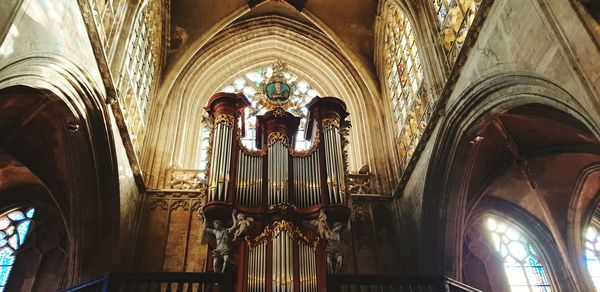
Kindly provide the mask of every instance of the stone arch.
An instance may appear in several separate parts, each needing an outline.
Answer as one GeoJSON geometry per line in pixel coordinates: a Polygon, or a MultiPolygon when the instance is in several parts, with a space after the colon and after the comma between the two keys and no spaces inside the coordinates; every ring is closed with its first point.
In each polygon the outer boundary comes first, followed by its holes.
{"type": "Polygon", "coordinates": [[[568,227],[568,235],[567,233],[569,254],[571,254],[572,264],[578,275],[583,275],[582,280],[592,291],[594,286],[589,276],[589,272],[585,263],[585,243],[584,238],[585,230],[589,225],[596,211],[600,206],[600,163],[594,163],[587,167],[580,173],[571,195],[571,200],[569,204],[568,227]]]}
{"type": "Polygon", "coordinates": [[[542,77],[523,72],[494,74],[476,82],[459,96],[456,102],[447,108],[447,114],[440,123],[440,131],[433,147],[431,161],[428,167],[423,199],[422,210],[439,210],[439,212],[428,212],[422,216],[422,231],[421,240],[423,250],[422,269],[428,272],[442,272],[460,279],[461,263],[465,219],[469,208],[476,204],[476,201],[468,202],[467,197],[469,193],[467,182],[471,179],[476,147],[467,147],[476,137],[480,129],[490,123],[492,119],[517,107],[529,104],[538,104],[564,113],[575,120],[597,140],[599,136],[598,126],[594,124],[574,97],[555,84],[542,77]]]}
{"type": "Polygon", "coordinates": [[[40,55],[28,54],[11,62],[2,69],[3,74],[0,78],[0,97],[2,116],[0,128],[6,138],[2,146],[5,152],[14,157],[34,174],[54,197],[57,210],[64,216],[69,236],[66,273],[61,286],[71,285],[115,267],[119,232],[119,185],[110,112],[103,98],[104,92],[92,74],[66,58],[51,54],[40,55]]]}
{"type": "Polygon", "coordinates": [[[158,130],[150,134],[145,145],[157,145],[155,149],[149,149],[149,153],[143,157],[142,164],[146,170],[149,188],[157,188],[164,179],[161,172],[171,166],[189,167],[198,158],[198,152],[193,149],[199,140],[202,108],[212,93],[219,90],[224,82],[233,77],[278,58],[287,62],[290,70],[305,78],[324,95],[338,96],[345,101],[351,114],[349,119],[357,122],[351,130],[349,151],[350,161],[350,169],[357,169],[367,162],[379,174],[388,172],[386,168],[377,169],[377,165],[385,165],[385,157],[373,149],[372,143],[379,145],[384,144],[383,135],[374,130],[384,127],[380,119],[375,118],[383,114],[377,96],[370,94],[369,86],[335,45],[316,28],[293,20],[277,16],[273,17],[259,17],[238,22],[223,30],[209,41],[184,68],[173,87],[165,83],[150,114],[149,128],[158,130]],[[165,124],[169,126],[157,127],[165,124]]]}
{"type": "MultiPolygon", "coordinates": [[[[491,197],[486,197],[480,201],[474,209],[470,211],[468,216],[465,230],[469,231],[473,231],[472,227],[481,222],[484,217],[490,215],[499,217],[511,223],[524,233],[527,239],[532,242],[543,262],[544,270],[547,274],[548,279],[552,288],[557,290],[572,291],[578,290],[570,277],[563,272],[561,268],[565,265],[556,242],[547,226],[526,210],[505,200],[491,197]]],[[[491,287],[493,291],[508,289],[505,283],[501,283],[503,279],[497,279],[503,276],[499,276],[487,270],[488,277],[492,281],[496,281],[491,287]]],[[[504,274],[503,266],[500,271],[492,271],[504,274]]],[[[464,236],[468,236],[466,232],[464,236]]],[[[465,245],[465,253],[467,248],[465,245]]],[[[471,285],[474,283],[466,283],[471,285]]]]}

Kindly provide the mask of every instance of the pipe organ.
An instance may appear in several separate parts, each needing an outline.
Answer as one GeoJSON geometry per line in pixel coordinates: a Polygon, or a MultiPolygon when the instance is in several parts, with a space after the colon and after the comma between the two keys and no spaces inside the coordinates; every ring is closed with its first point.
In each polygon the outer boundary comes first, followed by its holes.
{"type": "MultiPolygon", "coordinates": [[[[306,105],[310,114],[305,127],[306,139],[311,141],[311,147],[304,151],[296,151],[294,147],[299,128],[300,118],[287,111],[281,104],[277,104],[264,114],[257,117],[256,140],[256,150],[247,149],[240,141],[243,136],[244,108],[251,105],[242,93],[216,93],[210,99],[206,109],[212,120],[210,155],[207,179],[206,201],[203,212],[208,224],[214,221],[227,222],[233,212],[239,212],[255,220],[245,233],[245,237],[231,244],[231,258],[237,274],[237,291],[325,291],[325,278],[328,268],[327,232],[323,232],[323,226],[346,223],[350,214],[347,201],[344,128],[349,126],[345,104],[336,97],[316,97],[306,105]],[[310,223],[325,218],[319,228],[310,223]]],[[[234,225],[238,222],[233,218],[234,225]]]]}

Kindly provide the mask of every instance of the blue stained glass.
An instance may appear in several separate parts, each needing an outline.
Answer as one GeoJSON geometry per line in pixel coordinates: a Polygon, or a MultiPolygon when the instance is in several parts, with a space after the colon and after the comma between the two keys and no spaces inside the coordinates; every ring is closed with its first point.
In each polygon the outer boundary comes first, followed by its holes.
{"type": "Polygon", "coordinates": [[[533,265],[537,265],[537,260],[534,258],[530,256],[528,258],[527,256],[527,261],[530,265],[535,266],[533,265]]]}
{"type": "Polygon", "coordinates": [[[31,208],[24,213],[22,210],[15,210],[1,216],[0,217],[0,221],[9,223],[2,232],[0,230],[0,292],[4,291],[7,282],[13,265],[15,261],[15,252],[24,242],[31,224],[31,220],[35,213],[35,209],[31,208]]]}
{"type": "Polygon", "coordinates": [[[490,216],[486,222],[492,238],[496,238],[496,250],[503,259],[506,275],[510,286],[515,290],[532,291],[552,291],[546,276],[541,260],[536,249],[522,233],[515,227],[505,228],[509,223],[490,216]]]}
{"type": "Polygon", "coordinates": [[[529,244],[528,243],[528,248],[531,254],[534,254],[532,255],[537,256],[537,253],[535,249],[529,244]]]}
{"type": "Polygon", "coordinates": [[[19,245],[21,245],[24,243],[31,221],[27,220],[19,224],[17,228],[18,233],[20,240],[19,245]]]}
{"type": "Polygon", "coordinates": [[[20,211],[14,211],[10,213],[9,212],[8,216],[10,220],[16,221],[25,219],[25,218],[24,214],[20,211]]]}
{"type": "Polygon", "coordinates": [[[8,266],[4,266],[0,267],[0,286],[4,287],[5,286],[6,286],[7,281],[10,274],[11,268],[12,270],[12,265],[8,266]]]}
{"type": "Polygon", "coordinates": [[[7,256],[0,256],[0,265],[5,266],[9,266],[13,264],[14,262],[14,257],[11,255],[7,256]]]}

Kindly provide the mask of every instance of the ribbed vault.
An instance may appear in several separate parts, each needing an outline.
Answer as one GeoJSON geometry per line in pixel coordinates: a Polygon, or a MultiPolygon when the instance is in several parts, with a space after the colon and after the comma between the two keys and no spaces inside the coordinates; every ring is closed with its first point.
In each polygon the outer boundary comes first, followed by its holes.
{"type": "Polygon", "coordinates": [[[190,61],[167,92],[163,89],[164,95],[158,96],[151,113],[149,127],[150,134],[146,141],[147,149],[143,162],[147,175],[147,183],[150,188],[160,187],[165,169],[172,166],[187,168],[195,168],[199,158],[199,148],[203,108],[211,95],[220,89],[235,76],[240,75],[278,59],[285,61],[288,65],[289,71],[305,79],[324,96],[338,96],[346,102],[353,126],[350,133],[349,158],[349,170],[355,170],[367,163],[376,171],[377,160],[385,158],[385,149],[378,149],[377,154],[373,154],[373,146],[383,145],[379,131],[374,131],[382,128],[380,101],[369,93],[365,84],[352,65],[343,55],[330,39],[315,28],[281,17],[269,16],[256,18],[235,23],[226,28],[209,41],[190,61]]]}

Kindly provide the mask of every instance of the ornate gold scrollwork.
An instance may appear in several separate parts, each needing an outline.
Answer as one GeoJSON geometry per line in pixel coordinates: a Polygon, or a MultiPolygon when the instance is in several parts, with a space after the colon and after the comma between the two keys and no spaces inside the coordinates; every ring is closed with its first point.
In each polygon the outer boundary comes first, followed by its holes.
{"type": "Polygon", "coordinates": [[[315,249],[318,247],[319,240],[320,240],[318,236],[311,240],[307,236],[303,234],[299,228],[294,225],[291,221],[283,220],[279,220],[274,222],[270,225],[264,228],[262,233],[252,240],[249,236],[245,236],[245,241],[249,249],[250,249],[257,245],[262,243],[283,231],[287,231],[287,235],[291,237],[292,239],[311,246],[315,249]]]}
{"type": "Polygon", "coordinates": [[[288,144],[289,139],[287,135],[285,133],[279,132],[273,132],[269,134],[267,138],[267,144],[270,145],[277,141],[281,141],[285,144],[288,144]]]}
{"type": "Polygon", "coordinates": [[[234,118],[232,115],[224,114],[219,114],[215,119],[215,125],[221,124],[225,124],[231,126],[234,124],[234,118]]]}
{"type": "Polygon", "coordinates": [[[339,129],[340,127],[340,123],[339,119],[333,118],[326,118],[322,120],[322,123],[323,129],[334,127],[339,129]]]}

